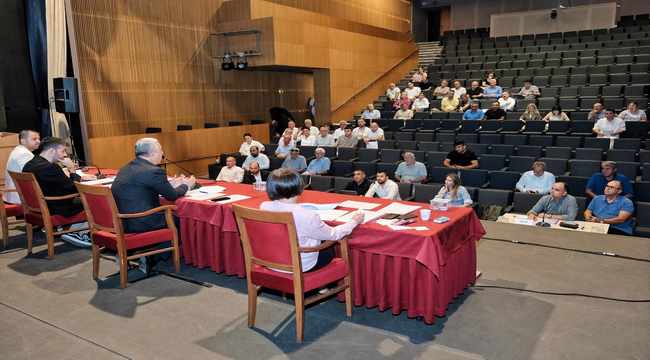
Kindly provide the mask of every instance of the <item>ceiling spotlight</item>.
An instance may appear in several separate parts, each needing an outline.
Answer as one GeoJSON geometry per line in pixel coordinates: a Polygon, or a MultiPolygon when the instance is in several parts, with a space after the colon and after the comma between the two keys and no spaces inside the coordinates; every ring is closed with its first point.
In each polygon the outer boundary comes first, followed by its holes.
{"type": "Polygon", "coordinates": [[[238,57],[236,67],[237,70],[245,70],[248,66],[247,59],[245,53],[238,53],[238,57]]]}
{"type": "Polygon", "coordinates": [[[227,53],[223,56],[222,65],[222,70],[229,71],[227,70],[231,70],[235,68],[232,57],[229,53],[227,53]]]}

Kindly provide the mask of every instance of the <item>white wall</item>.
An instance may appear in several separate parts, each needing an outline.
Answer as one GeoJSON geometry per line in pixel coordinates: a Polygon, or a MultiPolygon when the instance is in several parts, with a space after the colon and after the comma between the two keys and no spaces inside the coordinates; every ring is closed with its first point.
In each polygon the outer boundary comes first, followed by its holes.
{"type": "MultiPolygon", "coordinates": [[[[451,30],[478,28],[485,28],[490,26],[490,15],[511,12],[536,10],[556,8],[558,4],[558,0],[468,0],[460,2],[452,1],[451,10],[451,30]]],[[[650,13],[650,0],[619,0],[620,7],[617,16],[633,15],[637,14],[650,13]]],[[[563,4],[570,3],[571,6],[588,5],[601,3],[612,2],[612,0],[562,0],[563,4]]]]}

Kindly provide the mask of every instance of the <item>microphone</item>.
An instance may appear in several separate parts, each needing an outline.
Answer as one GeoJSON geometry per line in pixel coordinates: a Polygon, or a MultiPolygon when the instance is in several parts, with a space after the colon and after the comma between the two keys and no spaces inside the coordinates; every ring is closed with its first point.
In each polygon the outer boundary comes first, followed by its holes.
{"type": "Polygon", "coordinates": [[[549,197],[549,199],[545,205],[544,208],[543,216],[541,221],[535,224],[536,226],[543,227],[549,227],[552,225],[550,224],[545,222],[545,216],[548,210],[548,206],[550,203],[551,199],[549,197]]]}
{"type": "Polygon", "coordinates": [[[100,167],[88,162],[88,161],[83,160],[76,158],[77,162],[85,164],[84,168],[85,167],[94,167],[97,171],[95,174],[96,178],[98,179],[102,179],[106,178],[106,175],[101,173],[100,167]]]}
{"type": "MultiPolygon", "coordinates": [[[[182,170],[186,172],[191,176],[195,175],[192,172],[185,168],[179,165],[178,162],[174,161],[163,155],[163,159],[166,160],[167,160],[167,162],[163,164],[165,166],[165,170],[166,168],[166,164],[172,164],[176,166],[182,170]]],[[[192,189],[188,189],[190,190],[197,189],[203,186],[197,182],[199,181],[197,181],[192,189]]]]}

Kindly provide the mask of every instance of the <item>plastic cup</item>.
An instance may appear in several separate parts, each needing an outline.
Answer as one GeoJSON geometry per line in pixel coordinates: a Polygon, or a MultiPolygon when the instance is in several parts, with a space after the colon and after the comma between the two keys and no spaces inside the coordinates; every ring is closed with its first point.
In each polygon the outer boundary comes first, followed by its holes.
{"type": "Polygon", "coordinates": [[[423,221],[427,221],[430,219],[432,211],[429,209],[420,209],[420,217],[423,221]]]}

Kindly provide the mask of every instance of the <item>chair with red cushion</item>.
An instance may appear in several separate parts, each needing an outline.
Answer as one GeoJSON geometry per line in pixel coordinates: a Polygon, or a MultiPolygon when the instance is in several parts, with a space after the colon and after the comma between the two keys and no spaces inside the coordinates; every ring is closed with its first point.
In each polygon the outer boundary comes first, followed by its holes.
{"type": "Polygon", "coordinates": [[[42,226],[46,232],[48,251],[48,258],[52,259],[54,255],[54,238],[63,234],[85,230],[84,228],[69,229],[70,225],[86,222],[86,217],[83,211],[70,217],[66,217],[59,215],[51,215],[48,207],[46,201],[70,200],[79,196],[79,194],[72,194],[61,196],[55,196],[47,197],[43,195],[41,188],[35,177],[32,173],[10,172],[9,173],[13,180],[20,197],[25,218],[26,226],[28,254],[32,254],[33,234],[33,226],[42,226]],[[55,227],[64,227],[63,231],[54,231],[55,227]]]}
{"type": "Polygon", "coordinates": [[[174,205],[167,205],[154,208],[141,213],[125,214],[120,214],[110,188],[103,186],[84,185],[76,183],[88,220],[93,241],[92,245],[93,267],[93,279],[98,280],[100,252],[107,249],[114,251],[119,258],[120,278],[120,287],[125,289],[127,282],[128,261],[165,252],[172,252],[176,272],[180,272],[180,255],[177,231],[173,219],[172,211],[176,209],[174,205]],[[167,227],[161,229],[139,233],[124,233],[122,219],[130,219],[148,216],[161,211],[165,212],[167,227]],[[170,241],[172,246],[139,252],[129,256],[127,251],[149,247],[170,241]]]}
{"type": "Polygon", "coordinates": [[[298,342],[302,342],[304,330],[304,310],[305,306],[340,292],[345,291],[346,315],[352,317],[352,299],[348,244],[346,239],[323,242],[320,246],[308,248],[299,247],[295,224],[291,213],[268,212],[236,205],[232,205],[240,231],[245,257],[248,293],[248,327],[254,326],[258,291],[263,287],[294,294],[296,313],[296,337],[298,342]],[[339,243],[341,257],[334,258],[331,263],[322,268],[312,272],[302,273],[300,253],[320,251],[339,243]],[[325,293],[305,298],[305,293],[325,286],[338,281],[338,286],[325,293]],[[270,268],[285,271],[275,271],[270,268]]]}
{"type": "MultiPolygon", "coordinates": [[[[20,204],[14,204],[6,203],[0,199],[0,223],[2,227],[2,246],[6,247],[8,239],[9,231],[9,225],[24,223],[22,219],[18,220],[18,217],[21,217],[23,214],[23,210],[20,204]],[[16,217],[17,220],[9,220],[10,217],[16,217]]],[[[0,189],[0,196],[5,192],[16,192],[16,189],[0,189]]]]}

